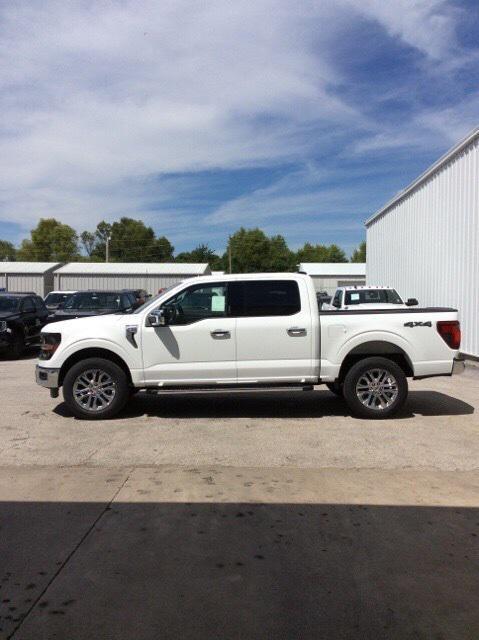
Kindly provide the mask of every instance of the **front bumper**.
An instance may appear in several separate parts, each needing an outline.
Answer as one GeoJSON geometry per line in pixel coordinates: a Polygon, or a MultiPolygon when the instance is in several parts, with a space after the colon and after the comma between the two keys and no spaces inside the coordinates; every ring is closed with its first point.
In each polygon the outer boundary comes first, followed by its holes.
{"type": "Polygon", "coordinates": [[[465,368],[465,363],[464,359],[460,358],[455,358],[453,363],[452,374],[452,375],[456,375],[461,374],[464,372],[465,368]]]}
{"type": "Polygon", "coordinates": [[[36,366],[35,373],[36,383],[46,388],[53,389],[58,389],[59,385],[59,377],[60,369],[56,368],[49,368],[41,366],[37,364],[36,366]]]}

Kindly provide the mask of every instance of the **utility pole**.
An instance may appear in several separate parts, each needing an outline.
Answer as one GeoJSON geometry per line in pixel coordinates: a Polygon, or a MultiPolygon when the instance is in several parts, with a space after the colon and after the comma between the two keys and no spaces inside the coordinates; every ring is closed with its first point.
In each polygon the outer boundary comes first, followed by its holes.
{"type": "Polygon", "coordinates": [[[229,270],[229,274],[233,273],[232,272],[232,257],[231,240],[231,236],[229,236],[228,248],[228,252],[229,270]]]}
{"type": "Polygon", "coordinates": [[[109,234],[106,238],[106,251],[105,262],[109,262],[109,247],[110,237],[109,234]]]}

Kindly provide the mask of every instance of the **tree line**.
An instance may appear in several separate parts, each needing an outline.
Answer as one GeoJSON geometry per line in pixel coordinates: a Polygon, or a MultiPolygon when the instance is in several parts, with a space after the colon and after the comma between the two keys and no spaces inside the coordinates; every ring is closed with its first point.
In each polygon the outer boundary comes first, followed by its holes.
{"type": "Polygon", "coordinates": [[[300,262],[366,262],[366,243],[362,242],[349,258],[337,244],[330,245],[306,243],[296,252],[289,248],[284,237],[280,235],[267,236],[260,228],[247,229],[241,228],[229,237],[226,251],[222,254],[217,253],[206,244],[201,244],[192,250],[175,254],[173,244],[164,236],[157,236],[152,228],[141,221],[125,217],[111,224],[101,220],[94,231],[84,231],[79,234],[71,227],[52,218],[42,219],[30,233],[30,238],[23,240],[18,248],[8,241],[0,240],[0,260],[59,262],[81,261],[144,262],[183,262],[208,263],[213,270],[223,270],[237,273],[271,271],[294,271],[300,262]]]}

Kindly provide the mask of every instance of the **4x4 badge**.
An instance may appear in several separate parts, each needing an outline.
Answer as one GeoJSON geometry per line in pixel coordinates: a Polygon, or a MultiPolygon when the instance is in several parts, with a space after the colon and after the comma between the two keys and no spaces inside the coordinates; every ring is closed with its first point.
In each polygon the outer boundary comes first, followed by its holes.
{"type": "Polygon", "coordinates": [[[403,326],[413,328],[419,326],[433,327],[431,321],[421,322],[420,321],[416,322],[411,321],[406,323],[403,326]]]}

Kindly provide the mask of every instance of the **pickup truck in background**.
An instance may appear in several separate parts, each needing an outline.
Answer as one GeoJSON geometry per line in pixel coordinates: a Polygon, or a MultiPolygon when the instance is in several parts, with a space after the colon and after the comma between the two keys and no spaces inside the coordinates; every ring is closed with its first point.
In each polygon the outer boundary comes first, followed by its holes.
{"type": "Polygon", "coordinates": [[[65,402],[76,417],[88,419],[113,417],[124,407],[132,393],[140,389],[163,391],[174,389],[220,389],[294,387],[310,388],[314,385],[327,384],[331,390],[344,397],[353,415],[368,418],[385,418],[399,412],[408,394],[408,379],[450,375],[463,369],[464,363],[459,360],[460,330],[457,310],[445,308],[414,309],[410,308],[319,312],[313,281],[306,274],[241,274],[217,277],[205,276],[187,280],[151,299],[132,313],[69,320],[48,325],[42,330],[42,351],[36,369],[37,383],[50,389],[52,397],[57,397],[61,386],[65,402]]]}
{"type": "Polygon", "coordinates": [[[390,287],[374,286],[346,286],[337,288],[333,297],[329,305],[323,305],[322,309],[342,310],[357,309],[390,309],[417,306],[418,302],[415,298],[411,298],[404,302],[396,290],[390,287]]]}

